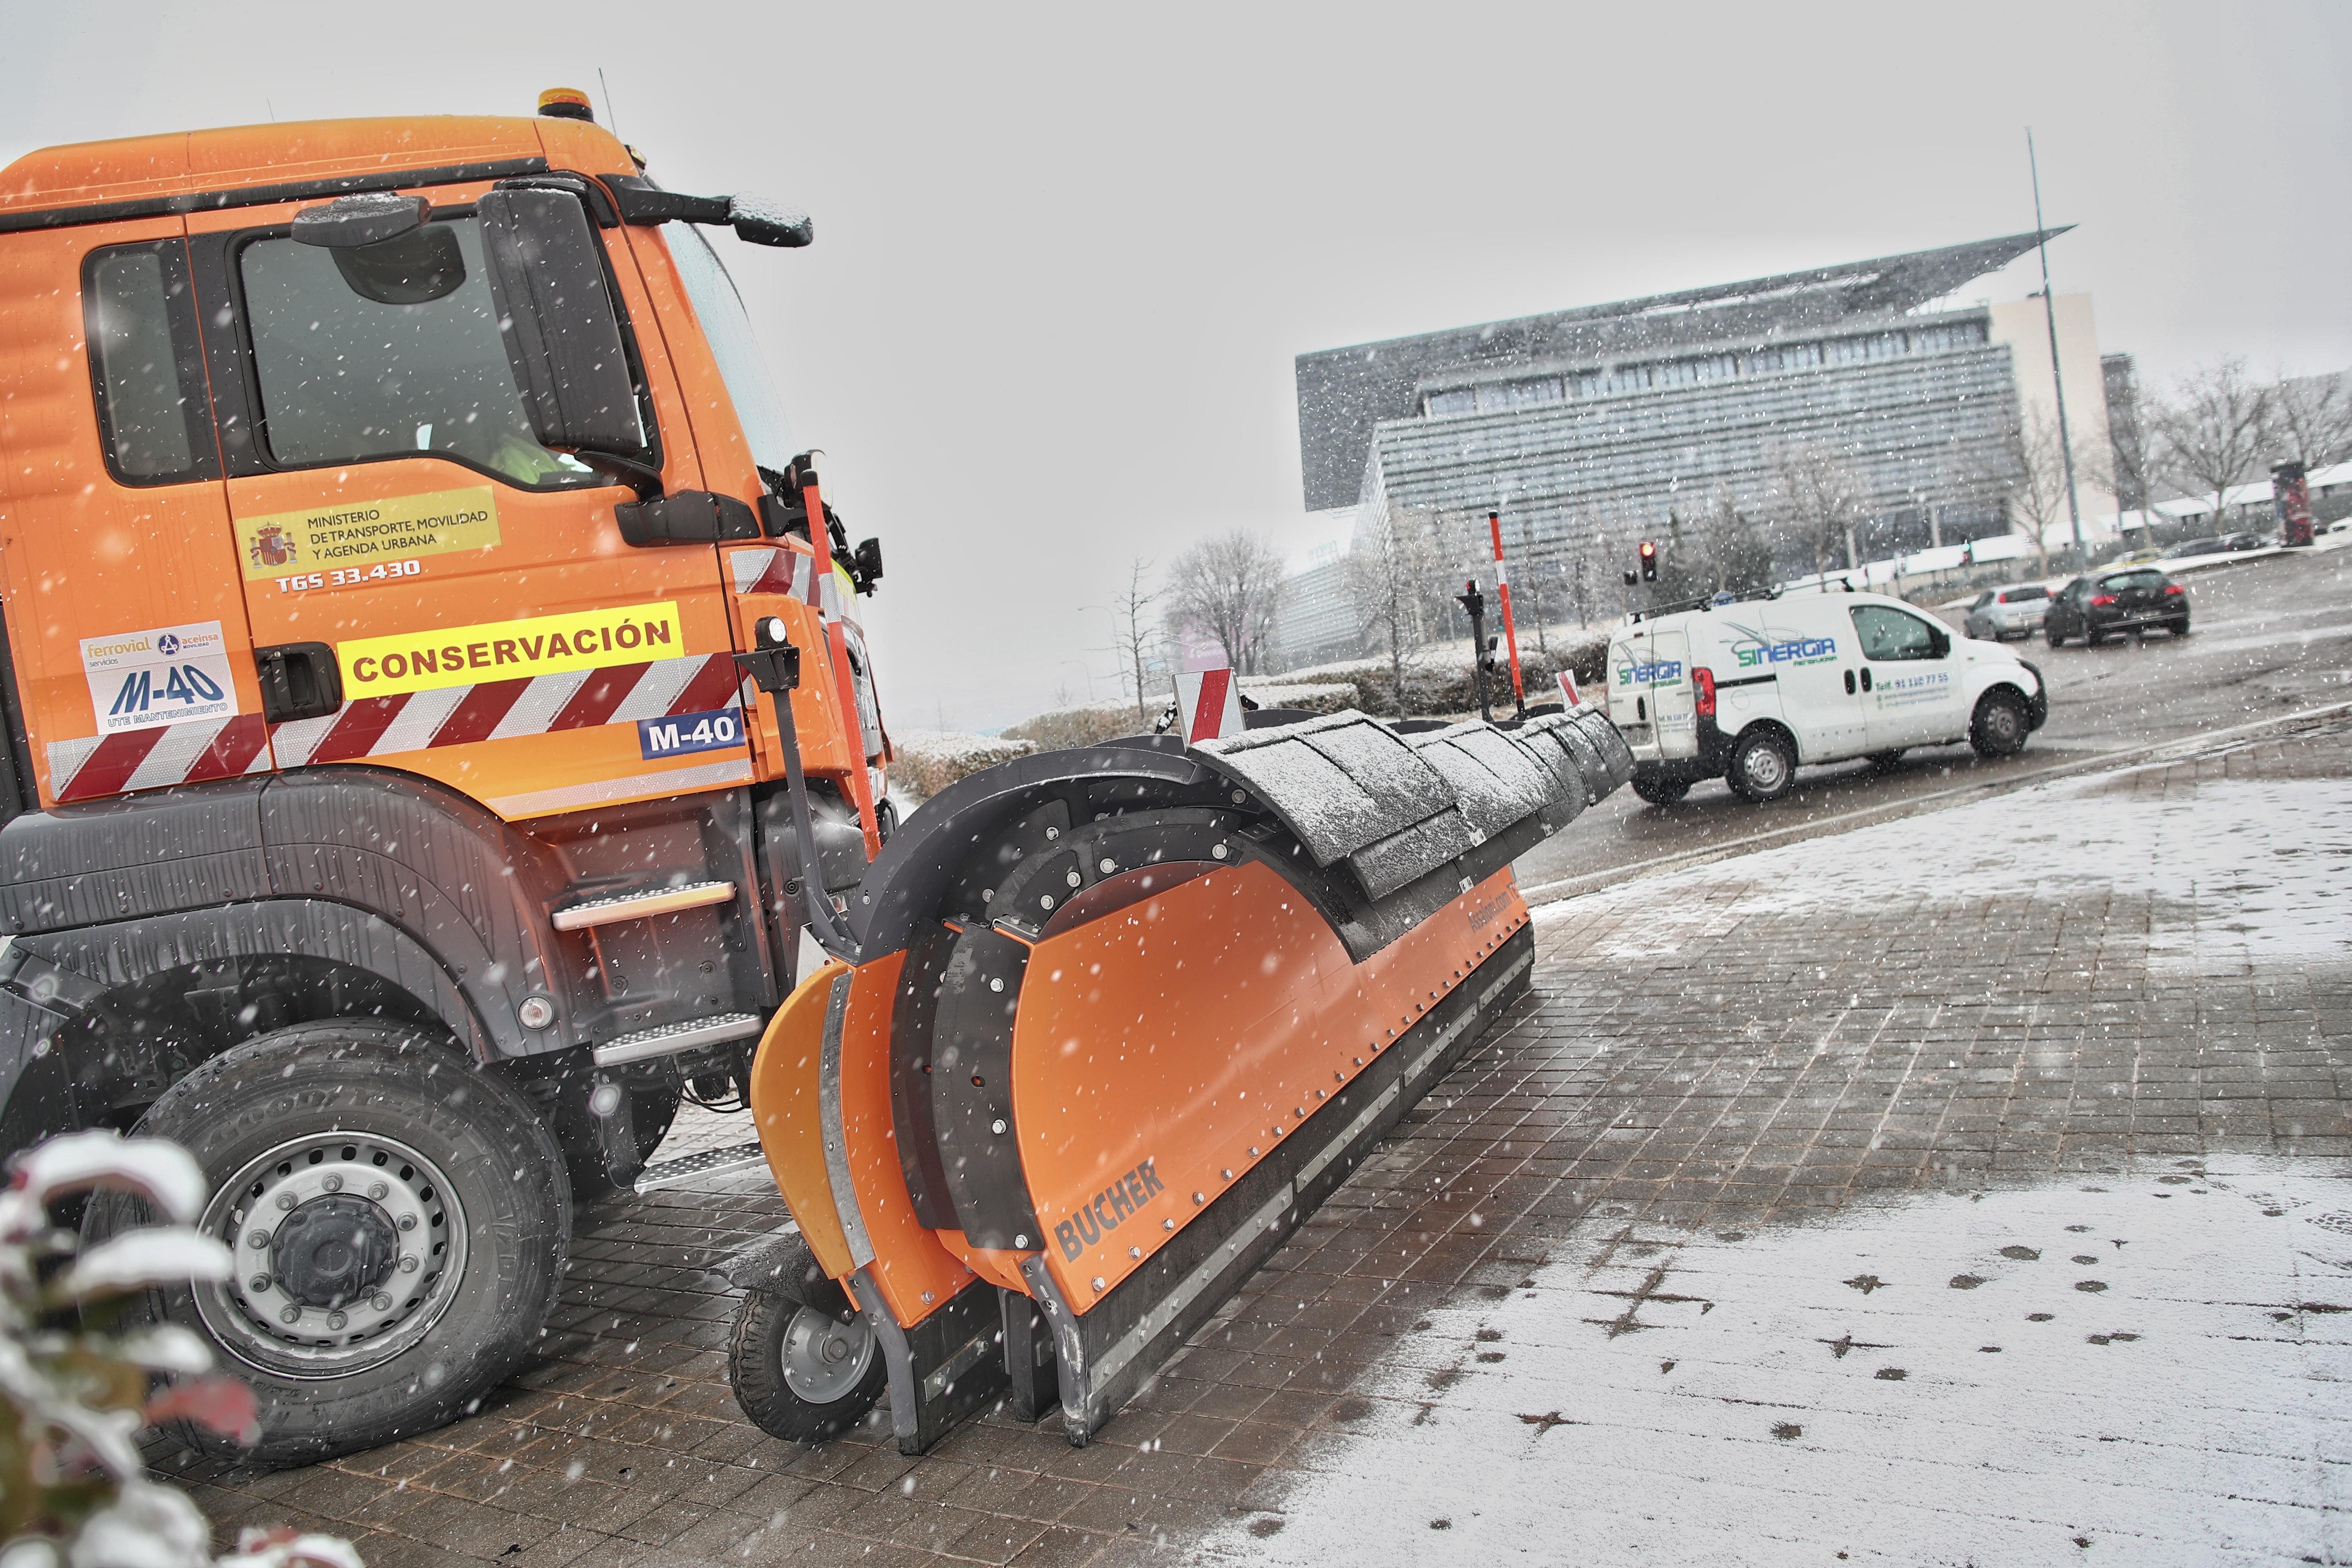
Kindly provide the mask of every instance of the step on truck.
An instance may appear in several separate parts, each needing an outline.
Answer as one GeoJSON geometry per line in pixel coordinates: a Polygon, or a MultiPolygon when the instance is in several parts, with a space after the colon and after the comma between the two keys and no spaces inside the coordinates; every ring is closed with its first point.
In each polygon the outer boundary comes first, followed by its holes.
{"type": "MultiPolygon", "coordinates": [[[[234,1250],[236,1274],[145,1303],[204,1336],[257,1391],[262,1462],[310,1461],[424,1430],[466,1411],[532,1352],[559,1285],[574,1202],[631,1184],[684,1100],[748,1110],[793,1222],[727,1265],[741,1293],[730,1370],[746,1413],[779,1436],[822,1439],[888,1405],[898,1444],[911,1453],[990,1402],[1049,1410],[1082,1442],[1528,985],[1533,936],[1508,862],[1631,775],[1631,758],[1600,710],[1408,737],[1351,713],[1191,746],[1167,736],[1039,755],[962,781],[898,827],[886,800],[890,748],[858,608],[883,573],[877,541],[853,547],[787,425],[712,235],[789,249],[813,235],[797,211],[666,190],[570,91],[533,115],[251,126],[45,150],[0,173],[0,1154],[79,1126],[133,1128],[185,1143],[212,1180],[203,1227],[234,1250]]],[[[98,1202],[79,1220],[94,1238],[134,1217],[98,1202]]]]}

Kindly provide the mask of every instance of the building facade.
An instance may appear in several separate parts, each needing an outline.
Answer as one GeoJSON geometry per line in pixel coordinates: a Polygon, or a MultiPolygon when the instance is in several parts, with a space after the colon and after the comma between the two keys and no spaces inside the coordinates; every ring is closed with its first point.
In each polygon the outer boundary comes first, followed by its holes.
{"type": "MultiPolygon", "coordinates": [[[[1522,574],[1556,580],[1614,576],[1635,537],[1682,538],[1711,513],[1738,511],[1772,541],[1781,572],[1810,571],[1821,541],[1801,545],[1787,526],[1800,468],[1832,473],[1846,499],[1833,566],[2010,531],[2038,429],[2056,451],[2051,333],[2041,300],[1950,307],[1963,286],[2028,252],[2042,236],[2030,233],[1793,274],[1311,353],[1296,361],[1305,500],[1310,510],[1345,505],[1401,509],[1426,521],[1450,569],[1477,563],[1488,510],[1500,510],[1522,574]]],[[[2105,398],[2089,299],[2057,297],[2057,346],[2073,451],[2099,458],[2077,463],[2083,515],[2111,511],[2105,398]]]]}

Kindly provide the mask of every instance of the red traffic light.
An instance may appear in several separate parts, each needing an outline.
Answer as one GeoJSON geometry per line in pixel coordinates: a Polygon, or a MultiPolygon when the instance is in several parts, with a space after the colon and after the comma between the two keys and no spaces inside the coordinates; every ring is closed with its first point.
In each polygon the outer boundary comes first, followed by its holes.
{"type": "Polygon", "coordinates": [[[1656,566],[1657,548],[1654,542],[1644,540],[1640,542],[1639,552],[1641,574],[1643,580],[1646,582],[1654,581],[1656,577],[1656,566]]]}

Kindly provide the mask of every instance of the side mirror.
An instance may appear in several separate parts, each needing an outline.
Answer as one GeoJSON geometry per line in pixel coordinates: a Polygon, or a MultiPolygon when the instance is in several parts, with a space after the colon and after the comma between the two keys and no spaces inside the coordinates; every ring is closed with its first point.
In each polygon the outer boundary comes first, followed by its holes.
{"type": "Polygon", "coordinates": [[[1932,657],[1941,658],[1948,656],[1952,647],[1952,640],[1949,633],[1944,629],[1930,626],[1930,646],[1932,657]]]}
{"type": "Polygon", "coordinates": [[[605,279],[598,242],[583,203],[573,195],[556,190],[493,189],[477,202],[484,254],[508,358],[534,434],[544,447],[590,453],[640,454],[646,445],[615,310],[605,279]]]}
{"type": "Polygon", "coordinates": [[[344,196],[325,205],[299,211],[291,223],[291,237],[299,244],[328,249],[348,287],[362,299],[391,305],[420,304],[448,296],[463,284],[467,273],[455,233],[446,225],[428,225],[430,205],[425,197],[391,193],[366,193],[344,196]]]}
{"type": "Polygon", "coordinates": [[[806,212],[754,196],[738,195],[728,198],[728,219],[739,238],[750,243],[788,248],[804,247],[814,241],[813,220],[806,212]]]}
{"type": "Polygon", "coordinates": [[[853,573],[862,592],[871,594],[873,584],[884,576],[882,554],[878,538],[868,538],[856,545],[853,558],[853,573]]]}

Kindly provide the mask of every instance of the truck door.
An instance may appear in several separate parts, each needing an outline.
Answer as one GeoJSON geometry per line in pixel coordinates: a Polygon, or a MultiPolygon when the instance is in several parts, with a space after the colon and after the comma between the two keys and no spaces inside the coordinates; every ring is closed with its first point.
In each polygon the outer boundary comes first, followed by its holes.
{"type": "Polygon", "coordinates": [[[1825,595],[1774,601],[1764,606],[1765,646],[1762,668],[1772,670],[1780,692],[1782,715],[1797,737],[1801,761],[1812,763],[1861,754],[1866,750],[1864,705],[1859,689],[1860,660],[1840,605],[1825,595]]]}
{"type": "MultiPolygon", "coordinates": [[[[621,540],[614,510],[634,492],[535,442],[503,347],[470,200],[479,188],[434,190],[426,261],[390,279],[288,235],[294,205],[194,218],[196,272],[236,307],[210,320],[213,384],[222,413],[235,555],[264,670],[281,683],[272,731],[278,766],[362,761],[432,776],[512,819],[751,782],[750,758],[740,722],[709,728],[727,743],[681,750],[657,744],[640,722],[739,708],[740,702],[717,554],[711,545],[632,548],[621,540]]],[[[698,487],[700,471],[641,279],[626,248],[605,239],[610,278],[644,393],[641,416],[668,489],[698,487]]]]}
{"type": "Polygon", "coordinates": [[[20,719],[29,742],[27,763],[45,805],[268,769],[268,751],[201,356],[198,306],[182,219],[164,217],[0,236],[0,543],[5,543],[6,623],[20,719]]]}
{"type": "Polygon", "coordinates": [[[1860,673],[1867,750],[1877,752],[1950,740],[1966,731],[1958,710],[1959,690],[1948,634],[1916,613],[1883,604],[1859,604],[1848,608],[1863,659],[1860,673]]]}
{"type": "Polygon", "coordinates": [[[1645,696],[1662,760],[1683,760],[1696,756],[1695,709],[1685,631],[1677,628],[1654,632],[1649,641],[1646,663],[1636,668],[1636,689],[1645,696]]]}

